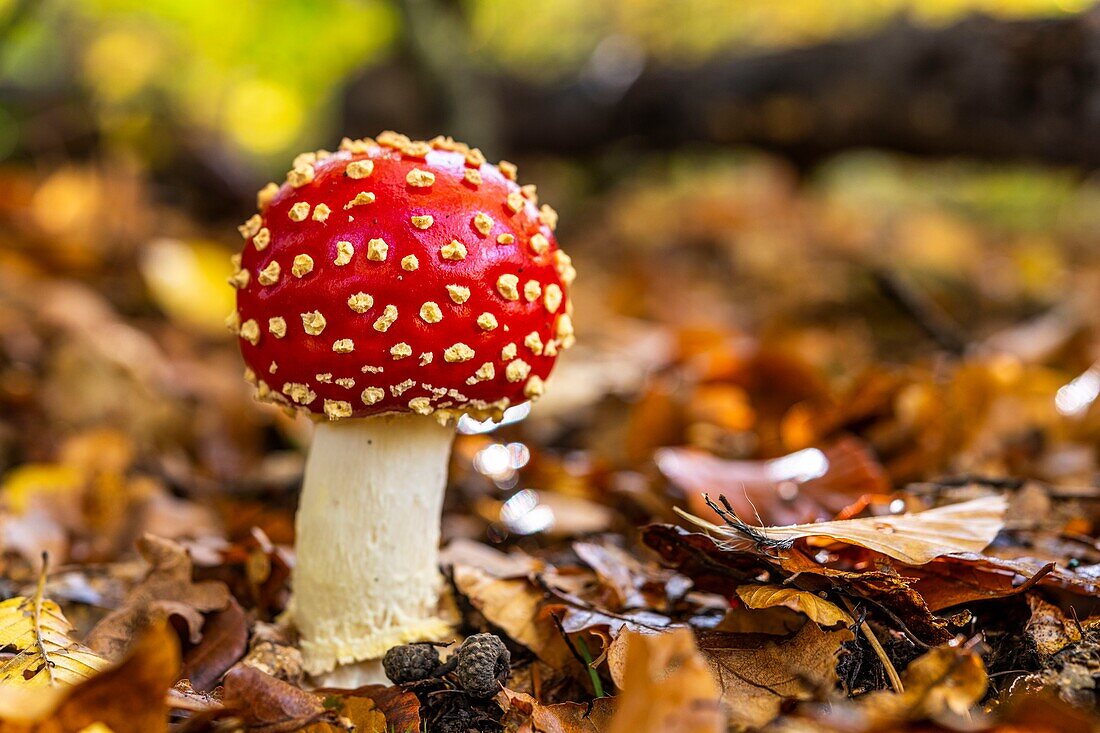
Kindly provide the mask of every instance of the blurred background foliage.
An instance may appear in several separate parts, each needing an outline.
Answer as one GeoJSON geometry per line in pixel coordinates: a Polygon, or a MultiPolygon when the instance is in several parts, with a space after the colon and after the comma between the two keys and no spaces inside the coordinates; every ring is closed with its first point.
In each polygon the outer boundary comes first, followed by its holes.
{"type": "MultiPolygon", "coordinates": [[[[21,150],[34,153],[60,141],[50,138],[66,129],[44,129],[40,117],[21,115],[10,101],[51,92],[57,97],[80,95],[92,113],[93,132],[102,136],[104,145],[133,152],[152,163],[171,160],[178,135],[212,137],[227,155],[272,176],[296,150],[330,144],[341,130],[339,94],[355,75],[400,53],[410,37],[409,19],[439,10],[419,0],[397,3],[375,0],[0,0],[0,89],[0,160],[21,150]]],[[[925,25],[946,24],[977,11],[1007,18],[1057,16],[1084,10],[1087,0],[764,0],[608,0],[545,0],[528,4],[505,0],[469,0],[438,5],[461,17],[461,27],[428,28],[426,43],[445,45],[448,54],[461,54],[463,64],[539,80],[561,80],[608,56],[628,65],[654,62],[692,66],[713,57],[809,44],[871,31],[902,16],[925,25]]]]}
{"type": "MultiPolygon", "coordinates": [[[[591,438],[616,455],[622,426],[600,416],[610,400],[663,393],[663,372],[682,358],[695,379],[726,379],[753,349],[778,349],[840,393],[878,364],[935,363],[935,354],[1007,353],[1052,369],[1044,385],[1065,385],[1100,359],[1094,335],[1100,319],[1100,178],[1098,14],[1083,0],[539,0],[0,0],[0,406],[27,418],[0,424],[0,469],[49,451],[71,427],[113,424],[163,446],[180,441],[174,421],[186,414],[201,472],[229,481],[265,461],[266,448],[297,442],[305,428],[252,404],[224,318],[233,305],[228,254],[241,247],[234,227],[253,210],[255,192],[269,180],[280,181],[293,154],[393,128],[421,137],[448,133],[512,160],[562,214],[559,237],[581,271],[575,293],[581,346],[563,362],[538,418],[609,437],[591,438]],[[1047,316],[1057,326],[1036,336],[1024,327],[1047,316]],[[713,351],[720,376],[699,368],[696,359],[713,351]]],[[[720,423],[722,439],[703,429],[706,445],[740,457],[772,455],[797,446],[745,438],[763,405],[738,384],[717,403],[683,419],[720,423]]],[[[640,418],[643,448],[680,441],[640,418]]]]}

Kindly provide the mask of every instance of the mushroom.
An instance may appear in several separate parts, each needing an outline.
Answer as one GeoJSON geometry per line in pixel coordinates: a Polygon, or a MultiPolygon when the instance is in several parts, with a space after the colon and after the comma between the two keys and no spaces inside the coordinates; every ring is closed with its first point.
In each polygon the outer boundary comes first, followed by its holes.
{"type": "Polygon", "coordinates": [[[440,638],[451,630],[437,614],[441,578],[437,564],[441,509],[455,422],[461,415],[497,420],[508,406],[539,398],[558,354],[574,341],[567,290],[575,272],[554,238],[557,214],[548,206],[538,207],[534,186],[518,186],[513,164],[488,165],[480,151],[442,136],[426,143],[387,131],[374,140],[344,140],[338,151],[298,155],[284,185],[269,184],[259,194],[259,212],[239,228],[246,241],[231,282],[237,289],[237,311],[229,317],[258,398],[316,418],[296,521],[296,562],[289,613],[300,634],[305,670],[331,684],[359,684],[377,678],[381,656],[397,644],[440,638]]]}

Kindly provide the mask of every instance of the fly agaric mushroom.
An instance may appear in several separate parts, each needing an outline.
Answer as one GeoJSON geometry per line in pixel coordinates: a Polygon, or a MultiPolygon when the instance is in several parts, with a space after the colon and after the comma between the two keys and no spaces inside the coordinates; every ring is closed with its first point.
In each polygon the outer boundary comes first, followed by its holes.
{"type": "Polygon", "coordinates": [[[258,195],[259,212],[239,228],[246,242],[231,283],[237,288],[237,311],[229,317],[259,399],[317,416],[296,522],[296,564],[290,613],[300,633],[306,671],[320,676],[343,664],[344,677],[328,675],[327,682],[360,682],[377,668],[355,662],[380,659],[394,645],[441,637],[450,629],[436,614],[439,589],[437,550],[447,467],[457,417],[498,418],[508,406],[539,397],[559,352],[574,341],[567,290],[575,272],[554,238],[557,215],[548,205],[538,209],[534,186],[517,186],[515,165],[489,165],[480,151],[444,137],[423,143],[389,131],[372,140],[344,140],[338,152],[319,151],[298,156],[284,186],[269,184],[258,195]]]}

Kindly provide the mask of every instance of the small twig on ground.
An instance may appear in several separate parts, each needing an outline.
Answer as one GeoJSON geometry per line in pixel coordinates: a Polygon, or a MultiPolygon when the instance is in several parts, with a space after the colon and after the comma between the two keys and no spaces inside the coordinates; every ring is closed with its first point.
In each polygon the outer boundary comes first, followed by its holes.
{"type": "MultiPolygon", "coordinates": [[[[888,678],[894,691],[899,694],[904,693],[904,686],[897,671],[866,620],[858,622],[861,631],[884,666],[888,678]]],[[[842,601],[853,618],[857,617],[854,605],[845,597],[841,596],[842,601]]]]}
{"type": "Polygon", "coordinates": [[[912,318],[917,325],[943,349],[957,356],[961,355],[966,351],[968,340],[961,327],[934,301],[925,294],[904,281],[893,271],[879,267],[872,269],[872,276],[881,293],[912,318]]]}
{"type": "Polygon", "coordinates": [[[50,686],[56,684],[53,668],[53,663],[48,656],[41,629],[41,619],[44,590],[48,569],[48,563],[49,557],[47,552],[42,552],[42,565],[34,598],[33,620],[35,636],[35,642],[42,657],[49,678],[50,686]]]}

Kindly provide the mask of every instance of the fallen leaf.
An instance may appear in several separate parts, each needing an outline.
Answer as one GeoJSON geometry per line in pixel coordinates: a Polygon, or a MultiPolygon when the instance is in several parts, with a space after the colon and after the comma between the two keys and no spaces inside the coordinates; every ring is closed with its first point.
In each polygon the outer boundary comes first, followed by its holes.
{"type": "Polygon", "coordinates": [[[0,689],[0,733],[70,733],[86,729],[99,723],[114,733],[165,733],[168,729],[168,708],[166,697],[179,669],[179,650],[176,635],[163,622],[144,631],[119,665],[95,675],[72,688],[58,688],[34,691],[28,698],[27,693],[9,688],[0,689]]]}
{"type": "MultiPolygon", "coordinates": [[[[355,726],[356,733],[368,733],[375,731],[382,733],[417,733],[421,730],[420,703],[415,693],[396,686],[369,685],[353,690],[320,689],[315,692],[325,695],[325,707],[338,712],[355,726]]],[[[328,723],[318,723],[304,730],[310,733],[335,733],[343,729],[328,723]]]]}
{"type": "Polygon", "coordinates": [[[743,585],[737,588],[737,594],[748,608],[759,609],[783,606],[799,611],[822,626],[834,626],[842,623],[849,626],[855,623],[850,615],[831,602],[812,592],[771,585],[743,585]]]}
{"type": "Polygon", "coordinates": [[[721,539],[666,525],[650,525],[643,530],[643,541],[684,574],[693,580],[699,589],[715,593],[730,594],[733,588],[756,578],[765,569],[776,578],[797,578],[798,587],[803,590],[838,589],[887,608],[903,622],[913,634],[929,645],[946,643],[952,636],[944,620],[933,615],[918,592],[912,586],[911,581],[890,569],[857,571],[834,568],[818,563],[796,548],[764,555],[753,551],[731,548],[721,539]]]}
{"type": "Polygon", "coordinates": [[[339,733],[348,729],[345,725],[350,724],[355,733],[389,733],[386,717],[376,706],[371,698],[359,697],[350,697],[339,699],[329,697],[324,700],[325,707],[330,709],[346,721],[339,724],[324,722],[314,723],[301,729],[301,733],[339,733]]]}
{"type": "Polygon", "coordinates": [[[691,521],[721,536],[740,542],[750,542],[762,547],[788,547],[796,538],[825,537],[870,549],[911,565],[920,565],[946,554],[958,552],[981,552],[1002,528],[1007,505],[1005,497],[997,495],[920,512],[891,516],[850,519],[781,527],[751,527],[726,512],[730,526],[719,526],[684,512],[678,512],[691,521]]]}
{"type": "Polygon", "coordinates": [[[589,705],[571,702],[544,705],[529,695],[505,689],[496,698],[505,712],[501,722],[510,733],[598,733],[607,730],[614,708],[614,699],[605,697],[596,699],[589,705]]]}
{"type": "Polygon", "coordinates": [[[0,684],[25,688],[37,688],[70,685],[91,677],[108,665],[107,660],[71,638],[74,629],[55,602],[42,597],[46,571],[44,567],[35,597],[14,597],[0,603],[0,648],[11,648],[16,654],[0,664],[0,684]]]}
{"type": "Polygon", "coordinates": [[[594,570],[609,595],[608,602],[614,608],[644,608],[648,605],[640,590],[645,581],[640,562],[621,548],[611,545],[588,541],[584,542],[573,542],[573,549],[581,560],[594,570]]]}
{"type": "Polygon", "coordinates": [[[1059,652],[1066,647],[1082,640],[1081,624],[1069,618],[1055,605],[1047,602],[1032,593],[1026,597],[1032,614],[1025,625],[1025,633],[1033,644],[1041,659],[1045,659],[1059,652]]]}
{"type": "Polygon", "coordinates": [[[189,680],[195,689],[201,691],[210,691],[226,671],[245,654],[248,643],[248,628],[246,614],[235,599],[231,598],[227,609],[209,615],[202,629],[202,640],[184,654],[182,677],[189,680]]]}
{"type": "Polygon", "coordinates": [[[919,566],[898,566],[898,572],[915,579],[914,586],[933,611],[975,601],[1000,599],[1025,592],[1034,585],[1066,591],[1080,597],[1093,598],[1100,594],[1100,584],[1094,579],[1056,566],[1053,562],[1045,563],[1023,559],[1009,560],[976,553],[959,553],[938,558],[927,564],[919,566]]]}
{"type": "Polygon", "coordinates": [[[306,691],[246,666],[238,666],[225,675],[223,701],[226,707],[236,712],[246,724],[250,733],[290,733],[315,723],[326,722],[337,726],[337,730],[352,730],[350,724],[346,724],[335,711],[326,708],[321,697],[306,691]]]}
{"type": "Polygon", "coordinates": [[[878,725],[887,725],[936,717],[948,712],[962,716],[984,696],[989,681],[981,658],[974,652],[960,648],[943,646],[935,648],[910,663],[902,675],[905,691],[900,694],[889,691],[874,692],[861,699],[861,710],[878,725]]]}
{"type": "Polygon", "coordinates": [[[626,631],[617,638],[609,651],[609,661],[616,684],[623,692],[618,696],[615,713],[606,729],[608,733],[719,733],[726,730],[726,717],[720,703],[721,691],[713,673],[704,660],[689,629],[682,628],[659,634],[644,634],[626,631]]]}
{"type": "Polygon", "coordinates": [[[553,622],[542,608],[546,595],[525,579],[498,579],[475,567],[456,565],[451,571],[456,590],[494,626],[550,664],[561,668],[573,658],[553,622]]]}
{"type": "Polygon", "coordinates": [[[723,700],[729,704],[731,724],[750,727],[762,727],[777,717],[784,699],[805,700],[815,698],[821,691],[834,689],[838,681],[836,666],[841,644],[855,638],[848,629],[825,631],[815,624],[806,623],[792,638],[778,640],[774,637],[716,632],[705,632],[700,635],[699,644],[703,656],[713,669],[721,686],[723,700]]]}
{"type": "Polygon", "coordinates": [[[196,583],[192,581],[192,563],[185,548],[175,542],[145,534],[138,542],[138,548],[144,558],[152,566],[145,578],[130,591],[121,607],[103,618],[89,634],[86,641],[90,648],[113,659],[125,648],[135,629],[147,624],[151,618],[174,616],[180,616],[188,626],[190,643],[199,643],[204,620],[203,613],[225,609],[231,596],[222,582],[208,581],[196,583]]]}
{"type": "Polygon", "coordinates": [[[720,458],[696,449],[662,448],[653,455],[659,470],[683,493],[693,515],[718,520],[704,500],[704,495],[725,496],[739,516],[758,517],[766,524],[831,518],[857,498],[866,495],[884,494],[891,488],[886,474],[862,441],[847,435],[824,449],[809,448],[768,460],[754,461],[735,461],[720,458]]]}

